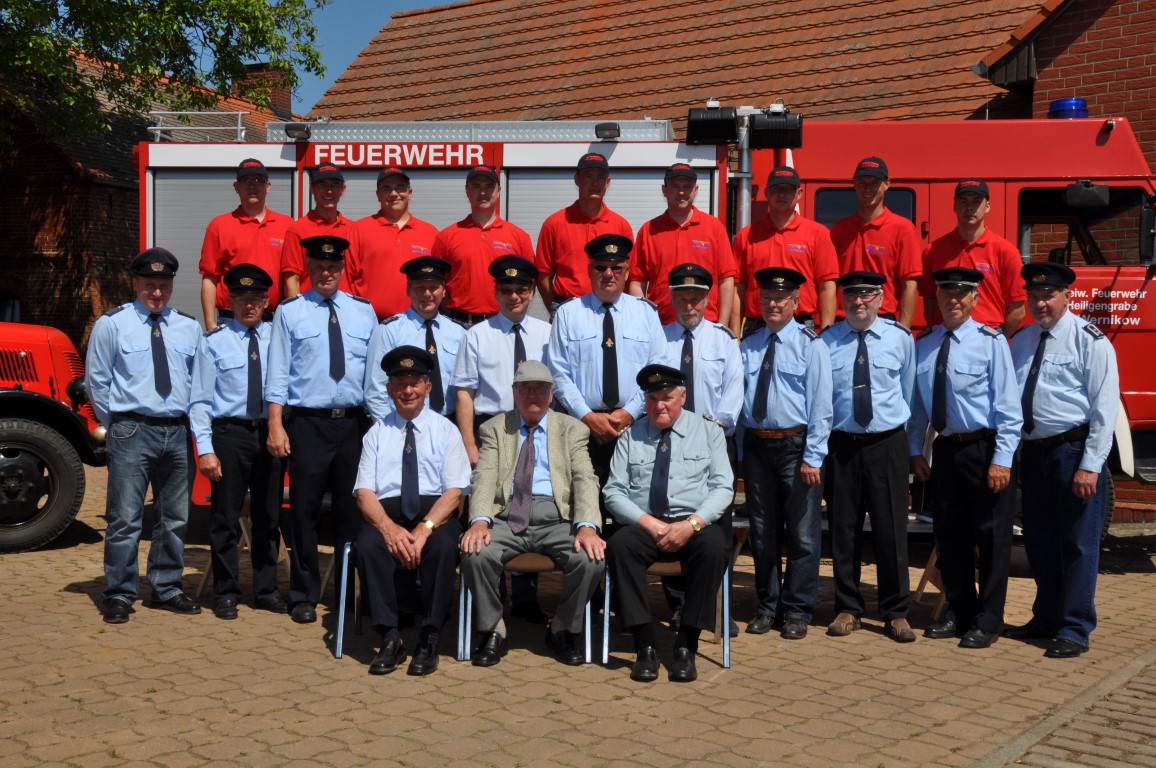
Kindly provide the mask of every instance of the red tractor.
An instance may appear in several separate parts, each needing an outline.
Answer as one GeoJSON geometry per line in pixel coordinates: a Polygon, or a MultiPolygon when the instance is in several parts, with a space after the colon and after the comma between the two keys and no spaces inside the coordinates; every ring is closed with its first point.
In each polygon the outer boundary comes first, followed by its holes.
{"type": "Polygon", "coordinates": [[[31,550],[48,544],[68,527],[77,514],[85,493],[84,464],[102,466],[105,462],[104,429],[95,418],[84,389],[84,364],[72,341],[59,330],[43,326],[0,322],[0,552],[31,550]]]}

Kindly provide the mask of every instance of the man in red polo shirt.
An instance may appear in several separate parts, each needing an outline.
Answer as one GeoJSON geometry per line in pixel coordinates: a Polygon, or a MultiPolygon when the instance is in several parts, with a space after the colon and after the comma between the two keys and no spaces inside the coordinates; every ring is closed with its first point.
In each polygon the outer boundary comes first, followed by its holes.
{"type": "Polygon", "coordinates": [[[532,261],[534,256],[531,240],[525,231],[500,217],[500,178],[496,168],[489,165],[478,165],[469,170],[466,177],[465,191],[471,210],[469,215],[439,232],[434,242],[432,255],[449,261],[452,267],[447,285],[448,296],[442,310],[447,315],[468,325],[486,320],[498,312],[498,306],[493,294],[492,279],[488,271],[489,266],[498,256],[513,255],[532,261]]]}
{"type": "Polygon", "coordinates": [[[676,319],[667,282],[670,271],[681,263],[695,263],[707,269],[715,280],[709,293],[705,317],[712,322],[727,321],[731,316],[737,267],[725,227],[719,220],[693,206],[698,191],[697,172],[687,163],[675,163],[665,172],[662,192],[667,202],[667,210],[641,227],[635,241],[627,290],[630,294],[648,299],[658,306],[661,324],[668,324],[676,319]]]}
{"type": "Polygon", "coordinates": [[[578,189],[578,198],[573,204],[554,213],[545,220],[538,236],[535,265],[539,271],[537,283],[540,296],[548,309],[571,298],[582,296],[591,291],[585,245],[602,234],[615,234],[633,239],[632,228],[627,220],[604,205],[604,197],[610,185],[609,165],[604,155],[591,152],[579,158],[574,176],[574,182],[578,189]]]}
{"type": "MultiPolygon", "coordinates": [[[[318,236],[335,236],[351,241],[353,222],[340,213],[337,206],[346,189],[343,173],[335,164],[325,163],[313,169],[310,175],[310,192],[315,206],[302,218],[295,221],[289,228],[281,255],[280,274],[284,284],[284,298],[290,298],[308,290],[311,285],[305,270],[304,251],[300,244],[303,239],[318,236]]],[[[353,294],[347,269],[340,278],[340,290],[353,294]]],[[[346,260],[356,259],[356,251],[352,244],[346,251],[346,260]]]]}
{"type": "Polygon", "coordinates": [[[985,228],[984,219],[990,208],[990,193],[985,180],[977,178],[965,178],[957,184],[954,195],[954,209],[957,219],[956,229],[932,242],[924,257],[923,274],[920,283],[928,325],[942,323],[935,297],[936,286],[930,276],[934,271],[949,267],[963,267],[984,272],[972,318],[987,326],[1001,329],[1008,339],[1020,327],[1025,315],[1025,291],[1019,274],[1024,262],[1013,243],[985,228]]]}
{"type": "Polygon", "coordinates": [[[790,166],[776,166],[768,178],[766,193],[769,205],[767,217],[744,228],[735,237],[734,250],[739,266],[739,301],[731,322],[732,330],[738,335],[749,327],[758,327],[762,315],[758,297],[758,284],[754,277],[757,271],[770,267],[790,268],[803,275],[807,281],[800,286],[796,318],[801,322],[811,321],[817,331],[834,323],[836,312],[836,279],[839,275],[838,259],[827,228],[798,214],[797,207],[802,194],[800,176],[790,166]]]}
{"type": "Polygon", "coordinates": [[[885,195],[890,185],[887,165],[882,158],[869,157],[859,161],[853,177],[857,203],[856,213],[835,223],[830,233],[839,261],[840,274],[862,271],[876,272],[888,277],[883,286],[882,302],[878,315],[895,319],[902,325],[910,328],[915,312],[918,294],[918,282],[922,274],[922,249],[918,235],[911,221],[888,210],[884,205],[885,195]]]}
{"type": "MultiPolygon", "coordinates": [[[[269,274],[278,274],[280,265],[281,253],[287,230],[293,222],[290,217],[267,208],[266,199],[271,186],[267,170],[261,161],[250,158],[242,161],[238,166],[233,187],[240,200],[239,206],[231,212],[217,216],[207,226],[202,246],[199,267],[202,276],[201,299],[205,328],[210,331],[217,327],[218,316],[232,317],[228,289],[222,282],[222,275],[234,266],[244,263],[256,265],[269,274]]],[[[275,309],[280,297],[279,286],[273,285],[269,290],[268,313],[275,309]]]]}
{"type": "Polygon", "coordinates": [[[405,170],[397,167],[385,167],[378,174],[376,192],[380,207],[378,212],[354,222],[350,239],[355,258],[346,261],[353,294],[370,300],[380,321],[403,312],[411,306],[405,282],[397,277],[403,264],[420,257],[431,255],[437,229],[432,225],[411,215],[408,209],[413,192],[410,179],[405,170]]]}

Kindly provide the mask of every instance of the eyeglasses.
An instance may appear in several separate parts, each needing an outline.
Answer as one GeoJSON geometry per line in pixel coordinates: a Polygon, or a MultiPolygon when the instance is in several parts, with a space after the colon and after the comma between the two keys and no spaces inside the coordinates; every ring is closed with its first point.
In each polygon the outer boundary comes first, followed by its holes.
{"type": "Polygon", "coordinates": [[[506,297],[516,296],[523,297],[529,296],[531,294],[532,290],[530,286],[498,286],[497,291],[501,296],[506,297]]]}
{"type": "Polygon", "coordinates": [[[552,385],[544,383],[521,383],[517,385],[518,391],[525,395],[534,396],[541,396],[550,394],[553,388],[552,385]]]}
{"type": "Polygon", "coordinates": [[[599,273],[607,271],[613,272],[614,274],[618,274],[627,269],[627,266],[623,264],[591,264],[590,267],[594,272],[599,273]]]}
{"type": "Polygon", "coordinates": [[[406,185],[399,185],[393,186],[383,185],[377,189],[378,193],[387,195],[391,192],[397,193],[399,195],[403,195],[410,191],[410,187],[406,185]]]}
{"type": "Polygon", "coordinates": [[[760,294],[759,299],[761,303],[766,304],[782,305],[791,301],[795,298],[793,294],[778,294],[774,295],[766,294],[760,294]]]}

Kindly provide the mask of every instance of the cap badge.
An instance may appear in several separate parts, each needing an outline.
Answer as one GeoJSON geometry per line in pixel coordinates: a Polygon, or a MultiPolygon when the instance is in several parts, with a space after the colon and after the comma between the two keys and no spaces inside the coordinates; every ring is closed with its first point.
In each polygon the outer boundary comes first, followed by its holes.
{"type": "Polygon", "coordinates": [[[516,277],[518,274],[518,270],[515,268],[509,268],[505,270],[504,274],[509,277],[516,277]]]}
{"type": "Polygon", "coordinates": [[[785,282],[784,278],[780,276],[781,277],[773,277],[772,282],[779,284],[781,284],[785,282]]]}
{"type": "Polygon", "coordinates": [[[617,253],[619,249],[617,245],[613,244],[607,244],[604,248],[604,252],[613,254],[617,253]]]}
{"type": "Polygon", "coordinates": [[[648,378],[648,382],[652,384],[658,382],[661,378],[661,374],[655,373],[648,378]]]}
{"type": "Polygon", "coordinates": [[[332,253],[336,251],[333,245],[326,243],[321,246],[322,253],[332,253]]]}
{"type": "Polygon", "coordinates": [[[150,262],[150,268],[152,272],[160,272],[164,270],[164,264],[158,261],[150,262]]]}
{"type": "Polygon", "coordinates": [[[239,284],[243,286],[253,286],[253,279],[250,277],[243,277],[239,280],[239,284]]]}
{"type": "Polygon", "coordinates": [[[1042,282],[1046,279],[1046,275],[1042,273],[1033,276],[1031,281],[1037,283],[1042,282]]]}
{"type": "Polygon", "coordinates": [[[434,268],[431,266],[425,266],[420,269],[421,272],[425,273],[429,273],[434,271],[434,268]]]}
{"type": "Polygon", "coordinates": [[[409,368],[413,367],[415,363],[413,358],[404,358],[399,361],[401,366],[405,368],[409,368]]]}
{"type": "Polygon", "coordinates": [[[692,286],[696,284],[696,280],[692,277],[687,277],[683,279],[682,284],[685,285],[692,286]]]}

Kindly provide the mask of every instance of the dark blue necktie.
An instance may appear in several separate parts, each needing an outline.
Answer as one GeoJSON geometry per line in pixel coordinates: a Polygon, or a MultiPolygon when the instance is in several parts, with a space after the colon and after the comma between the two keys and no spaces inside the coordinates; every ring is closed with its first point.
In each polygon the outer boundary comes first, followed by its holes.
{"type": "Polygon", "coordinates": [[[445,402],[440,369],[440,362],[438,356],[438,349],[433,332],[432,319],[428,319],[424,321],[425,331],[425,342],[427,351],[433,359],[433,366],[430,372],[431,388],[430,397],[430,406],[433,411],[440,413],[444,411],[445,402]]]}
{"type": "Polygon", "coordinates": [[[611,312],[612,304],[604,303],[603,337],[602,346],[603,350],[602,393],[605,407],[612,409],[617,407],[619,400],[618,369],[616,349],[615,328],[611,312]]]}
{"type": "Polygon", "coordinates": [[[255,328],[250,328],[247,333],[248,339],[248,368],[247,391],[247,416],[251,419],[256,419],[260,417],[263,409],[263,382],[261,362],[257,334],[255,328]]]}
{"type": "Polygon", "coordinates": [[[330,377],[337,381],[343,380],[345,373],[345,354],[343,340],[340,325],[332,299],[325,299],[324,301],[329,310],[328,332],[329,346],[329,363],[330,377]]]}
{"type": "Polygon", "coordinates": [[[864,428],[870,423],[873,417],[873,410],[871,398],[870,368],[866,340],[866,330],[860,330],[858,334],[858,346],[853,371],[853,413],[855,421],[864,428]]]}
{"type": "Polygon", "coordinates": [[[947,332],[941,345],[936,361],[935,374],[933,390],[933,403],[931,421],[932,427],[938,432],[943,432],[947,424],[947,364],[950,351],[951,342],[954,337],[952,332],[947,332]]]}
{"type": "Polygon", "coordinates": [[[649,500],[649,513],[655,517],[663,518],[669,514],[669,482],[670,464],[672,449],[672,433],[670,427],[660,432],[651,481],[649,500]]]}
{"type": "Polygon", "coordinates": [[[161,315],[158,313],[150,314],[149,321],[152,326],[151,339],[151,345],[152,361],[154,369],[154,384],[156,392],[163,398],[167,398],[171,394],[172,388],[170,374],[165,345],[160,324],[161,315]]]}
{"type": "Polygon", "coordinates": [[[412,421],[407,421],[402,461],[401,494],[401,509],[407,520],[416,520],[420,512],[419,482],[417,454],[414,429],[412,421]]]}
{"type": "Polygon", "coordinates": [[[1043,331],[1040,337],[1025,384],[1021,402],[1022,406],[1024,431],[1029,434],[1035,430],[1033,407],[1034,393],[1044,354],[1046,341],[1050,336],[1049,331],[1043,331]]]}
{"type": "Polygon", "coordinates": [[[685,409],[695,412],[694,386],[694,361],[693,336],[690,329],[684,329],[680,370],[686,380],[686,396],[685,409]]]}
{"type": "Polygon", "coordinates": [[[524,342],[521,334],[522,328],[522,324],[516,323],[512,326],[512,330],[515,335],[514,348],[514,370],[516,374],[519,365],[527,360],[524,342]]]}
{"type": "Polygon", "coordinates": [[[769,394],[769,388],[774,365],[775,349],[777,341],[777,333],[771,333],[768,346],[763,359],[758,375],[752,411],[754,419],[757,423],[761,423],[767,417],[767,402],[769,394]]]}

